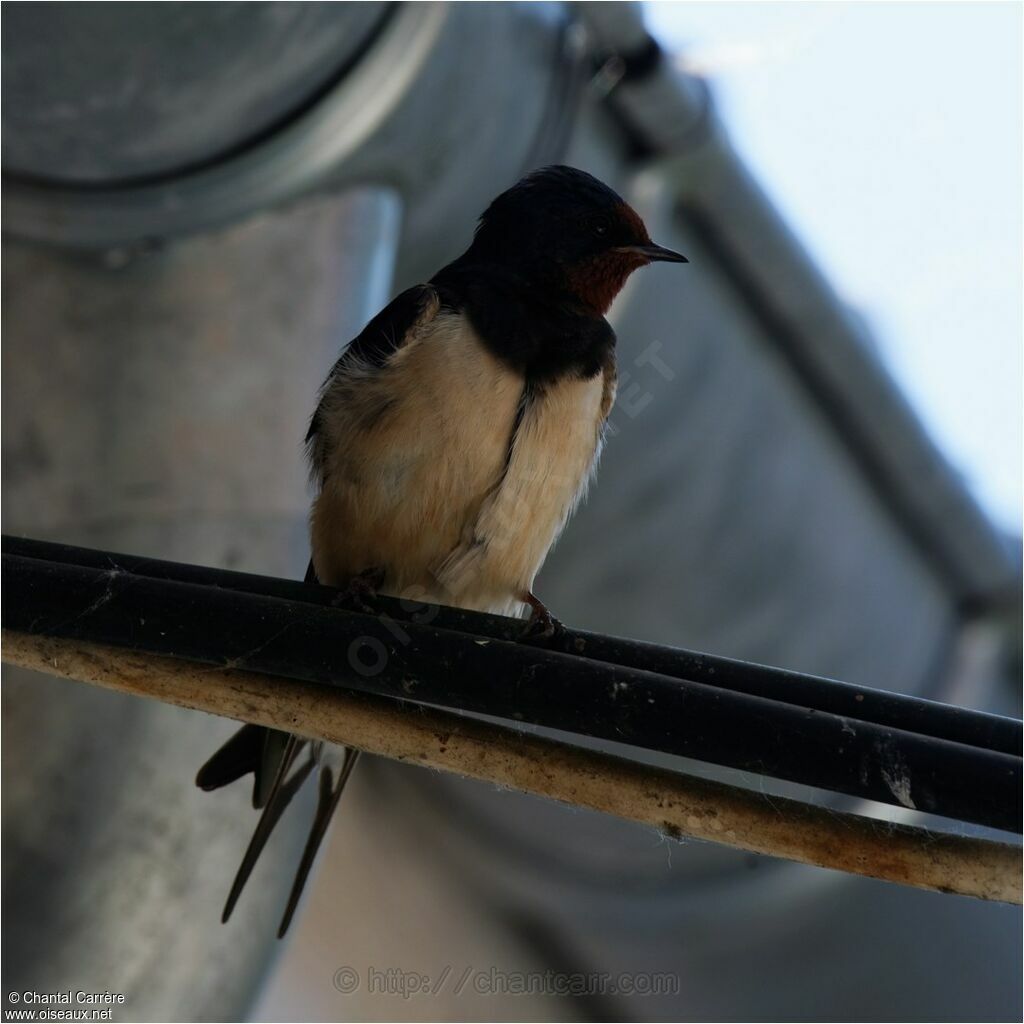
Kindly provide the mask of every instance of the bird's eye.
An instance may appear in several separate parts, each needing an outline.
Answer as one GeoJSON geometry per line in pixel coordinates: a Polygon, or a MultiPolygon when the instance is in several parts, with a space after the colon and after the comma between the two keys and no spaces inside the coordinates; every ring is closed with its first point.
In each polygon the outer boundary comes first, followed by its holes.
{"type": "Polygon", "coordinates": [[[594,234],[600,237],[604,236],[608,233],[609,227],[608,221],[604,218],[595,218],[591,224],[591,229],[594,234]]]}

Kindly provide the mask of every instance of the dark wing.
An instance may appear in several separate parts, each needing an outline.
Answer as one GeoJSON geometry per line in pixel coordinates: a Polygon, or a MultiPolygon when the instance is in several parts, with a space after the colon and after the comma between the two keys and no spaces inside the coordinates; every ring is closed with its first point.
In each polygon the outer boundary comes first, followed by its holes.
{"type": "Polygon", "coordinates": [[[245,725],[200,768],[196,780],[197,786],[205,791],[210,791],[223,787],[256,770],[262,756],[265,728],[253,725],[245,725]]]}
{"type": "MultiPolygon", "coordinates": [[[[197,784],[206,791],[226,785],[251,772],[254,776],[253,805],[264,810],[236,876],[224,912],[224,921],[229,917],[259,855],[278,820],[320,757],[320,747],[316,744],[313,755],[292,772],[305,741],[278,730],[246,725],[209,759],[198,773],[197,784]]],[[[318,447],[324,396],[337,376],[357,369],[362,373],[382,368],[413,334],[417,324],[440,306],[438,292],[432,285],[419,285],[402,292],[367,324],[361,333],[345,348],[325,381],[305,439],[314,471],[318,477],[323,454],[318,447]]],[[[359,752],[345,749],[336,782],[330,766],[321,767],[321,797],[307,844],[288,902],[280,934],[288,927],[319,845],[359,752]]],[[[311,561],[304,581],[317,582],[311,561]]]]}
{"type": "MultiPolygon", "coordinates": [[[[250,772],[254,773],[253,806],[263,810],[233,883],[221,919],[227,921],[269,837],[285,810],[323,755],[323,744],[315,744],[310,755],[293,771],[307,741],[275,729],[245,725],[200,768],[196,782],[203,790],[212,790],[228,784],[250,772]]],[[[359,754],[356,749],[338,748],[337,753],[342,759],[337,771],[337,782],[330,766],[322,762],[320,770],[320,796],[305,848],[293,884],[278,934],[282,938],[290,924],[314,860],[359,754]]],[[[304,582],[318,582],[311,561],[304,582]]]]}
{"type": "Polygon", "coordinates": [[[410,288],[401,293],[372,319],[358,336],[350,342],[332,368],[320,391],[320,400],[310,422],[305,441],[315,471],[319,460],[316,443],[321,427],[323,397],[337,376],[357,367],[381,369],[390,357],[404,345],[421,319],[437,308],[439,302],[438,291],[431,284],[422,284],[410,288]]]}
{"type": "MultiPolygon", "coordinates": [[[[227,785],[250,773],[254,775],[253,808],[260,809],[266,805],[288,747],[289,734],[262,726],[245,725],[217,750],[199,770],[196,780],[197,786],[205,791],[212,791],[227,785]]],[[[304,579],[305,583],[318,583],[313,564],[309,561],[304,579]]]]}
{"type": "Polygon", "coordinates": [[[280,764],[284,757],[290,734],[261,726],[245,725],[214,753],[200,769],[196,778],[196,785],[205,791],[212,791],[223,787],[250,773],[254,774],[254,783],[252,801],[254,808],[259,809],[266,805],[280,764]]]}

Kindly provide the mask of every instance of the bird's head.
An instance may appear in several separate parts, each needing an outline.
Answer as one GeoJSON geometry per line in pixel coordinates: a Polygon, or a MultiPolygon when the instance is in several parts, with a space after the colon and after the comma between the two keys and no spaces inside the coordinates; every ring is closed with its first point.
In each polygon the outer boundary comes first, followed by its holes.
{"type": "Polygon", "coordinates": [[[567,166],[554,166],[533,172],[495,199],[482,216],[471,250],[474,256],[506,267],[534,285],[566,293],[597,314],[604,314],[633,271],[654,261],[688,262],[684,256],[653,243],[640,216],[614,191],[589,174],[567,166]]]}

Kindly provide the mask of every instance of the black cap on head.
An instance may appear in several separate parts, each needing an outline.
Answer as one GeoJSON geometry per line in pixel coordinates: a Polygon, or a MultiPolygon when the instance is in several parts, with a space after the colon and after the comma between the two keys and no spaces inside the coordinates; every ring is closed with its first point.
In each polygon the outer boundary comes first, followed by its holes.
{"type": "Polygon", "coordinates": [[[656,260],[686,262],[685,257],[653,244],[640,217],[618,193],[589,173],[564,165],[556,165],[533,171],[493,201],[480,219],[471,251],[476,257],[510,266],[529,278],[546,277],[610,253],[631,253],[639,259],[638,265],[656,260]]]}

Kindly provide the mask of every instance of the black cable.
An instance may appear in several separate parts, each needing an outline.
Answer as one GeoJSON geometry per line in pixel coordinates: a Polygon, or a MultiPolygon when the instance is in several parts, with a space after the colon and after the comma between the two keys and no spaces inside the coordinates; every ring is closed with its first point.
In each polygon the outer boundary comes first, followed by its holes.
{"type": "MultiPolygon", "coordinates": [[[[709,685],[814,710],[1017,756],[1024,746],[1024,730],[1021,721],[915,697],[713,655],[570,629],[545,647],[550,650],[709,685]]],[[[104,569],[116,568],[154,578],[218,586],[260,595],[328,606],[337,594],[332,588],[264,576],[6,536],[2,540],[2,552],[104,569]]],[[[435,627],[504,640],[517,640],[524,624],[518,620],[457,609],[433,607],[428,615],[424,608],[381,597],[376,600],[381,610],[398,623],[429,621],[435,627]]]]}
{"type": "MultiPolygon", "coordinates": [[[[561,730],[583,736],[683,756],[1000,829],[1020,831],[1020,757],[870,723],[713,686],[518,643],[436,627],[390,617],[356,614],[327,606],[221,586],[142,575],[119,567],[88,566],[3,554],[3,627],[22,632],[97,642],[328,685],[561,730]]],[[[208,575],[210,571],[183,566],[184,571],[208,575]]]]}

